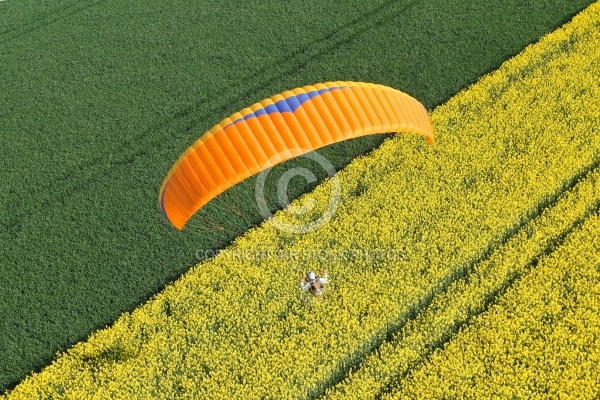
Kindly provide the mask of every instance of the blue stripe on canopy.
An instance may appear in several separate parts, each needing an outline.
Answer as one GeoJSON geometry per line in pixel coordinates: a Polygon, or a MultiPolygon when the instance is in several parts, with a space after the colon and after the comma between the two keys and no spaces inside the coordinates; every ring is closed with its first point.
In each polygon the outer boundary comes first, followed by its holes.
{"type": "Polygon", "coordinates": [[[257,117],[260,115],[264,115],[273,113],[294,112],[305,102],[315,97],[337,89],[347,88],[350,86],[336,86],[338,87],[326,88],[303,93],[280,100],[266,107],[257,110],[242,117],[237,119],[224,127],[222,128],[224,129],[233,124],[235,124],[243,120],[246,120],[257,117]]]}

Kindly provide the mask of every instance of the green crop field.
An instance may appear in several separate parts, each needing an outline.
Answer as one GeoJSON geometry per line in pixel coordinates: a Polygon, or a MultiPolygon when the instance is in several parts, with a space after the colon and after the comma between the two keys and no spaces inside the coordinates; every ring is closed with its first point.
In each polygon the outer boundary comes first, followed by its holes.
{"type": "MultiPolygon", "coordinates": [[[[54,2],[0,1],[0,206],[0,392],[13,388],[33,371],[44,371],[27,379],[13,394],[25,398],[149,397],[236,398],[381,398],[389,396],[461,396],[460,383],[441,385],[456,373],[444,368],[459,364],[461,351],[473,360],[487,347],[475,338],[491,338],[502,318],[520,305],[532,308],[536,265],[555,271],[576,254],[597,254],[599,143],[597,113],[599,71],[597,15],[581,19],[580,26],[521,55],[461,94],[452,97],[582,11],[591,1],[432,1],[252,2],[54,2]],[[418,138],[396,136],[382,145],[383,135],[342,144],[319,151],[340,170],[344,202],[332,223],[314,234],[294,237],[278,234],[267,225],[244,234],[261,221],[253,205],[253,180],[224,194],[196,216],[191,229],[178,232],[165,221],[157,202],[158,190],[167,171],[184,149],[222,118],[256,101],[290,88],[329,80],[351,80],[383,83],[413,95],[430,110],[439,141],[430,149],[418,138]],[[298,296],[297,271],[323,266],[322,260],[288,262],[217,257],[194,268],[200,250],[222,248],[241,235],[232,249],[272,249],[401,248],[407,258],[391,263],[369,260],[326,262],[335,278],[326,301],[312,303],[298,296]],[[324,362],[314,366],[305,349],[312,344],[324,354],[324,362]],[[373,280],[367,296],[357,283],[365,273],[373,280]],[[379,150],[348,165],[349,161],[376,146],[379,150]],[[322,314],[323,324],[309,323],[313,312],[322,314]],[[267,287],[259,286],[265,272],[270,277],[267,287]]],[[[587,309],[598,311],[597,283],[598,259],[578,262],[569,278],[550,274],[539,286],[551,303],[554,286],[566,279],[587,309]]],[[[576,308],[567,316],[549,309],[559,328],[589,342],[597,334],[598,322],[567,301],[562,306],[576,308]],[[569,326],[569,319],[590,321],[569,326]]],[[[463,369],[464,381],[474,382],[473,397],[486,391],[485,377],[502,374],[501,361],[485,372],[463,369]]],[[[526,390],[504,393],[527,397],[535,392],[558,393],[547,381],[562,378],[547,371],[526,390]]],[[[574,367],[561,376],[586,382],[585,391],[566,394],[599,395],[598,380],[574,367]]],[[[322,197],[326,187],[295,181],[291,189],[292,198],[312,189],[322,197]]],[[[563,366],[571,352],[554,353],[552,362],[563,366]]],[[[547,333],[549,343],[564,345],[563,335],[547,333]]],[[[526,315],[513,325],[532,330],[526,315]]],[[[597,355],[582,344],[572,353],[597,355]]],[[[510,349],[517,355],[524,345],[516,341],[510,349]]]]}

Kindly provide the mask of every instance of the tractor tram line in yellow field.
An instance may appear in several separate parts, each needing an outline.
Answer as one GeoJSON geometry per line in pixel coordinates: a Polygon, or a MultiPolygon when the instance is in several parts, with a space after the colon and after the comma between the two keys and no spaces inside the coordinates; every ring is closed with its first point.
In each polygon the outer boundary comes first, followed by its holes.
{"type": "Polygon", "coordinates": [[[471,324],[474,319],[483,314],[520,280],[538,266],[540,260],[554,252],[593,215],[598,215],[600,211],[600,162],[596,161],[566,182],[559,192],[534,209],[530,216],[507,234],[499,244],[472,263],[457,276],[427,298],[423,306],[413,310],[411,315],[383,341],[352,370],[344,378],[347,382],[338,382],[339,387],[328,388],[325,398],[343,399],[350,387],[362,386],[361,391],[376,399],[393,392],[398,384],[428,361],[433,353],[443,349],[457,334],[471,324]],[[370,377],[374,380],[365,379],[374,366],[383,363],[397,367],[393,375],[370,377]],[[394,360],[394,353],[402,349],[410,349],[417,352],[394,360]],[[421,332],[435,332],[429,338],[421,332]],[[516,263],[514,254],[521,254],[516,263]],[[563,216],[571,214],[566,220],[563,216]],[[373,385],[369,391],[369,384],[373,385]]]}
{"type": "MultiPolygon", "coordinates": [[[[458,332],[462,331],[473,322],[475,318],[487,312],[492,305],[498,304],[498,302],[506,293],[511,288],[520,280],[538,266],[540,261],[554,252],[564,244],[567,239],[587,221],[590,216],[595,215],[600,215],[600,199],[592,204],[586,211],[584,216],[575,220],[563,231],[557,236],[548,239],[545,246],[518,270],[511,271],[504,282],[487,293],[481,301],[466,318],[454,321],[454,324],[450,325],[444,335],[433,342],[427,344],[426,349],[421,355],[421,359],[415,362],[410,365],[396,377],[381,389],[374,398],[379,400],[383,394],[388,394],[393,392],[397,383],[404,380],[415,370],[419,368],[430,360],[432,354],[437,350],[443,350],[444,346],[452,340],[458,332]]],[[[460,279],[469,279],[469,275],[466,275],[460,279]]]]}
{"type": "Polygon", "coordinates": [[[580,218],[555,240],[550,240],[544,251],[526,264],[524,270],[514,272],[516,279],[493,304],[488,305],[486,312],[472,319],[472,323],[461,328],[460,334],[443,348],[430,355],[401,380],[396,380],[375,398],[438,398],[442,396],[452,397],[459,393],[468,397],[496,394],[502,398],[530,398],[534,396],[546,398],[597,398],[600,393],[600,383],[597,378],[600,355],[598,344],[600,329],[600,254],[598,244],[600,237],[600,204],[596,200],[584,219],[580,218]],[[469,371],[461,371],[455,362],[478,364],[468,367],[469,371]],[[429,382],[423,382],[417,390],[412,390],[415,381],[421,381],[427,375],[429,382]],[[496,333],[493,325],[499,322],[504,325],[500,334],[496,333]],[[476,363],[472,362],[474,357],[483,357],[476,363]],[[437,387],[432,381],[445,382],[437,387]],[[557,246],[550,249],[550,243],[557,246]],[[509,370],[513,375],[505,375],[509,370]],[[513,385],[516,380],[521,385],[513,385]]]}
{"type": "MultiPolygon", "coordinates": [[[[556,193],[538,204],[529,214],[499,240],[492,244],[477,258],[468,262],[462,270],[458,270],[444,282],[428,295],[424,297],[418,306],[409,310],[407,317],[395,323],[388,323],[382,335],[374,335],[378,338],[368,353],[359,354],[340,370],[337,379],[320,382],[310,393],[309,399],[325,398],[330,391],[361,369],[370,357],[378,357],[381,346],[402,347],[402,340],[408,333],[404,331],[407,325],[416,323],[434,310],[438,313],[445,313],[436,309],[440,296],[448,297],[455,292],[460,281],[467,284],[473,279],[473,275],[480,275],[495,264],[489,260],[500,255],[514,250],[516,245],[522,246],[529,232],[535,229],[542,217],[547,218],[556,213],[563,213],[565,208],[571,208],[573,193],[579,193],[578,188],[592,184],[596,189],[597,200],[582,205],[576,216],[570,220],[570,224],[563,226],[561,232],[548,232],[548,236],[536,248],[538,252],[534,254],[517,268],[507,273],[503,281],[488,289],[484,297],[475,304],[469,305],[470,313],[454,321],[446,327],[442,335],[431,339],[425,344],[418,360],[414,360],[403,369],[399,370],[392,380],[377,382],[382,387],[373,397],[378,400],[383,394],[392,392],[394,383],[403,380],[414,370],[427,361],[433,352],[444,347],[456,334],[470,324],[474,318],[486,312],[490,306],[494,304],[520,279],[538,265],[540,259],[546,257],[562,245],[571,233],[578,229],[591,216],[600,212],[600,158],[568,180],[556,193]]],[[[476,281],[483,279],[479,276],[476,281]]]]}

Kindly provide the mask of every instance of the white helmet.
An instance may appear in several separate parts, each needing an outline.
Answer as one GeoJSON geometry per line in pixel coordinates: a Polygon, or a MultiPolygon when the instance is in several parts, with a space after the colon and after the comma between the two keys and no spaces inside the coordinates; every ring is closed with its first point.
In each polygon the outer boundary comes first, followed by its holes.
{"type": "Polygon", "coordinates": [[[307,277],[309,281],[312,281],[316,279],[316,275],[315,273],[311,271],[312,272],[308,272],[307,277]]]}

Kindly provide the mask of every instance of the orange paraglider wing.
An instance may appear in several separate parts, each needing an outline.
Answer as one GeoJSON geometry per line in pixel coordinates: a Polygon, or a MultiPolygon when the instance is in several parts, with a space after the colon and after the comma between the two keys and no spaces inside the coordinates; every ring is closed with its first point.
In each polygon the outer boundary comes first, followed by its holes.
{"type": "Polygon", "coordinates": [[[264,100],[226,118],[203,135],[185,151],[169,172],[163,183],[159,193],[159,200],[163,214],[176,228],[181,230],[190,217],[204,205],[219,194],[236,184],[257,173],[289,159],[337,142],[366,135],[391,132],[411,132],[424,135],[430,145],[434,142],[432,126],[426,109],[415,99],[395,89],[377,84],[353,82],[328,82],[287,91],[264,100]]]}

